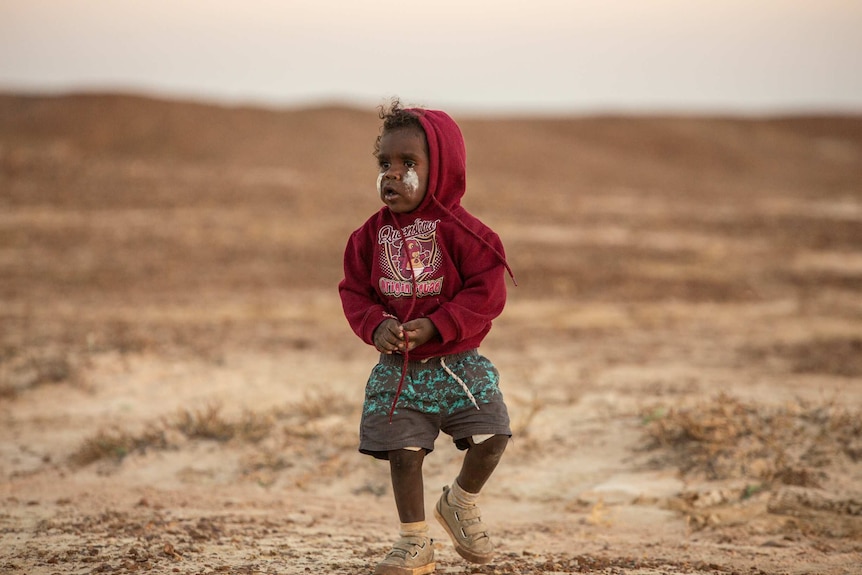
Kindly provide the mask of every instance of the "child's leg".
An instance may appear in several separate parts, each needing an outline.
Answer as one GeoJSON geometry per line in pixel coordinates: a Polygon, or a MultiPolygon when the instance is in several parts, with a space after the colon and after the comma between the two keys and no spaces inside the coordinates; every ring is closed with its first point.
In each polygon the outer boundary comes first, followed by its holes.
{"type": "Polygon", "coordinates": [[[481,443],[477,444],[470,440],[471,445],[464,458],[460,472],[457,478],[457,482],[464,491],[475,494],[479,493],[497,466],[509,442],[509,437],[505,435],[495,435],[481,443]]]}
{"type": "Polygon", "coordinates": [[[422,468],[425,454],[424,450],[399,449],[388,452],[391,476],[396,505],[401,523],[400,530],[400,537],[386,557],[375,569],[375,575],[426,575],[432,573],[435,568],[433,547],[425,520],[422,468]]]}
{"type": "Polygon", "coordinates": [[[390,471],[396,506],[400,521],[404,523],[412,523],[425,521],[424,496],[424,485],[422,471],[422,467],[425,455],[425,451],[421,449],[417,451],[406,449],[389,451],[390,471]]]}
{"type": "Polygon", "coordinates": [[[476,563],[488,563],[493,557],[493,545],[481,518],[481,513],[476,504],[480,491],[497,466],[508,443],[510,436],[499,434],[477,444],[471,438],[459,475],[451,487],[446,487],[435,508],[435,516],[450,536],[458,553],[467,560],[476,563]]]}

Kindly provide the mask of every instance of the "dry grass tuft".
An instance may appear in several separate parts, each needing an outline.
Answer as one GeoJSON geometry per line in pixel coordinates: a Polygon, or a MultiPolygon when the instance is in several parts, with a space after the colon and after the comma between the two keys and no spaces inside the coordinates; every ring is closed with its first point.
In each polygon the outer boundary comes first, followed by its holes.
{"type": "Polygon", "coordinates": [[[846,470],[862,461],[862,417],[858,409],[847,408],[836,403],[815,404],[799,401],[779,407],[747,404],[726,394],[687,408],[650,411],[646,426],[651,448],[661,451],[655,462],[661,465],[676,465],[689,480],[690,487],[668,502],[668,507],[684,514],[690,529],[744,527],[756,524],[757,533],[852,538],[862,537],[862,516],[859,489],[843,483],[846,470]]]}
{"type": "Polygon", "coordinates": [[[197,410],[181,410],[174,419],[167,422],[169,426],[191,439],[205,439],[225,442],[234,439],[253,442],[258,442],[271,434],[274,424],[272,415],[255,413],[247,410],[236,420],[229,419],[222,415],[220,405],[211,405],[197,410]]]}
{"type": "Polygon", "coordinates": [[[78,362],[71,354],[45,351],[37,353],[17,353],[12,348],[5,353],[0,354],[0,398],[13,398],[23,391],[45,385],[57,384],[67,382],[77,382],[79,378],[79,369],[78,362]]]}
{"type": "MultiPolygon", "coordinates": [[[[221,405],[213,404],[197,409],[182,409],[175,414],[148,425],[141,433],[135,433],[115,427],[100,431],[92,437],[84,440],[81,445],[70,457],[70,462],[76,465],[86,465],[101,460],[122,461],[126,456],[151,450],[178,448],[178,439],[249,443],[258,444],[268,439],[276,441],[289,437],[294,449],[301,449],[298,443],[309,444],[325,436],[330,447],[339,448],[339,442],[331,437],[350,437],[352,447],[352,435],[332,432],[352,420],[348,417],[356,408],[355,402],[336,394],[308,394],[301,401],[262,412],[247,410],[235,417],[225,416],[221,405]]],[[[290,466],[286,462],[268,451],[273,447],[264,445],[248,467],[253,471],[277,472],[290,466]]]]}
{"type": "Polygon", "coordinates": [[[676,466],[686,475],[711,480],[746,479],[765,484],[817,487],[827,476],[827,467],[842,458],[854,463],[862,459],[862,415],[859,411],[832,403],[818,405],[801,401],[779,407],[750,404],[723,394],[688,408],[651,408],[645,411],[646,431],[651,448],[663,452],[656,459],[676,466]]]}
{"type": "Polygon", "coordinates": [[[101,430],[92,437],[85,439],[77,450],[68,458],[72,464],[82,466],[102,460],[112,460],[120,463],[125,457],[134,453],[143,453],[149,450],[162,450],[176,447],[176,441],[171,440],[172,432],[178,432],[187,439],[198,439],[224,442],[236,439],[256,443],[270,435],[273,431],[274,421],[271,415],[245,412],[237,419],[231,419],[222,415],[220,406],[213,405],[197,410],[181,410],[172,418],[166,418],[157,423],[150,423],[141,433],[135,433],[115,427],[107,430],[101,430]]]}
{"type": "Polygon", "coordinates": [[[169,445],[165,430],[151,425],[140,434],[135,434],[116,428],[100,431],[94,436],[85,440],[77,450],[70,455],[70,462],[75,465],[84,466],[102,460],[122,461],[126,456],[134,452],[142,453],[152,449],[167,449],[169,445]]]}

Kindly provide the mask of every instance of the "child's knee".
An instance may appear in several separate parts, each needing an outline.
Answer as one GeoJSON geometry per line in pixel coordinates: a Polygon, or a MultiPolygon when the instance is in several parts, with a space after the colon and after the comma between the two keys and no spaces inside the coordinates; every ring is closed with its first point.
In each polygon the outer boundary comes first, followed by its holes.
{"type": "Polygon", "coordinates": [[[509,436],[497,434],[490,436],[478,436],[479,441],[475,435],[471,441],[472,445],[471,449],[475,449],[486,457],[499,459],[507,447],[509,440],[509,436]]]}
{"type": "Polygon", "coordinates": [[[421,469],[425,453],[423,449],[416,450],[408,449],[393,450],[389,452],[389,458],[391,469],[398,471],[406,471],[410,470],[421,469]]]}

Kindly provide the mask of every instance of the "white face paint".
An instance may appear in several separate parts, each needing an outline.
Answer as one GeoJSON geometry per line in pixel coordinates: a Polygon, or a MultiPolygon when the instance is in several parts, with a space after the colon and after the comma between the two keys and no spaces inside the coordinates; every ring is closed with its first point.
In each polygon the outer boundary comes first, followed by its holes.
{"type": "Polygon", "coordinates": [[[403,183],[409,192],[414,192],[418,189],[419,181],[418,175],[413,167],[409,167],[403,179],[403,183]]]}
{"type": "MultiPolygon", "coordinates": [[[[413,193],[418,189],[419,181],[418,175],[413,167],[409,167],[402,180],[402,182],[408,192],[413,193]]],[[[377,192],[382,194],[382,184],[384,176],[384,172],[381,171],[378,175],[376,184],[377,192]]]]}

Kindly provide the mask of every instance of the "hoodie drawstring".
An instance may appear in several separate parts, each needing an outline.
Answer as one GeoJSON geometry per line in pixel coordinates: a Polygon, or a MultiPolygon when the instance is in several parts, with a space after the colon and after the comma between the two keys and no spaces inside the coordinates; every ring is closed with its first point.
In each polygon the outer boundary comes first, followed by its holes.
{"type": "MultiPolygon", "coordinates": [[[[402,354],[403,358],[401,373],[394,398],[389,413],[389,423],[391,424],[395,409],[403,388],[404,381],[408,370],[409,360],[409,336],[404,332],[404,342],[405,346],[402,354]]],[[[411,304],[402,323],[406,323],[410,318],[415,308],[417,300],[417,281],[414,273],[411,273],[412,290],[411,297],[411,304]]],[[[407,248],[406,238],[402,228],[394,212],[389,211],[392,217],[399,234],[403,249],[407,248]]]]}
{"type": "Polygon", "coordinates": [[[492,251],[505,268],[513,282],[514,286],[518,285],[512,270],[503,254],[498,250],[489,242],[468,226],[447,207],[440,202],[434,194],[431,199],[445,212],[465,230],[485,245],[488,249],[492,251]]]}

